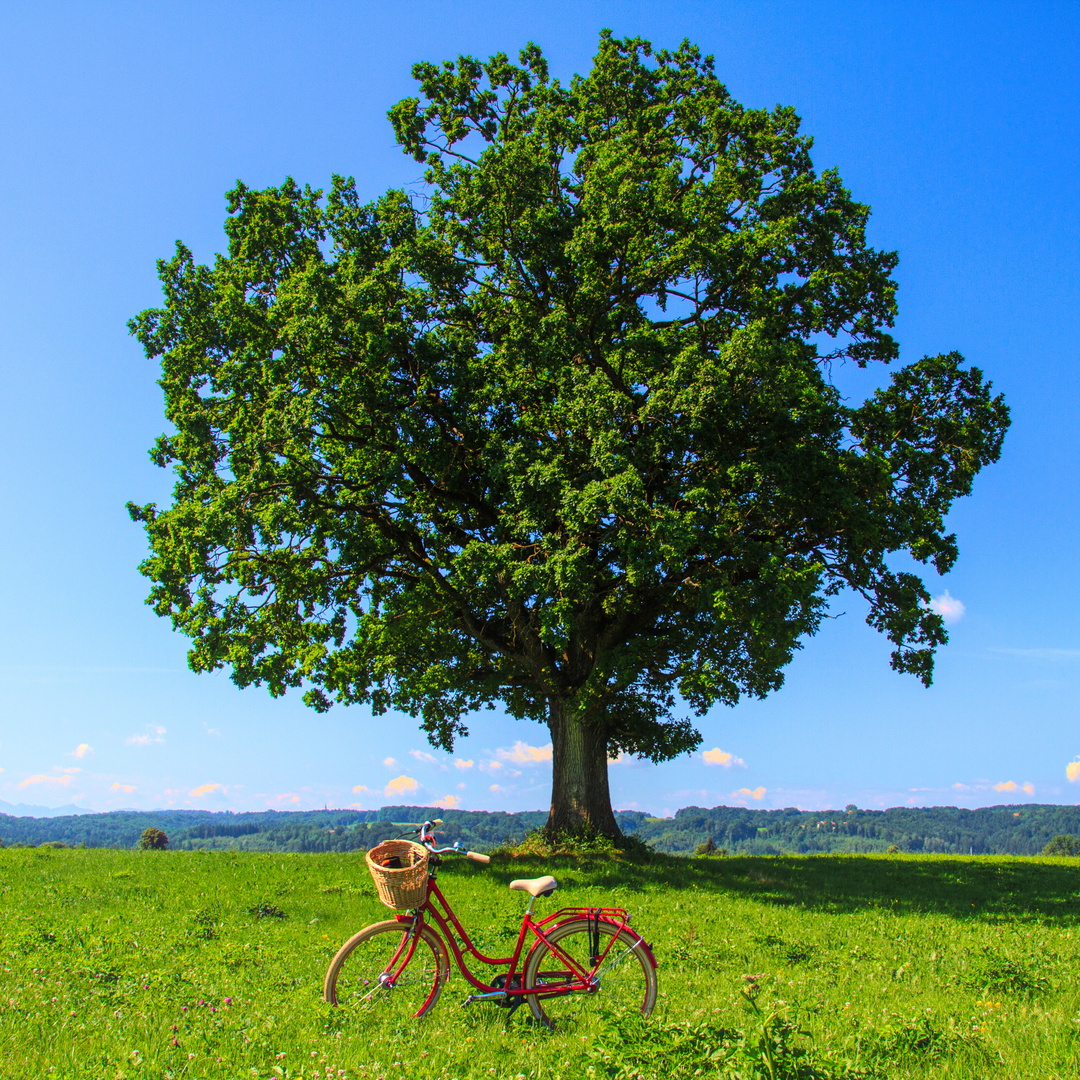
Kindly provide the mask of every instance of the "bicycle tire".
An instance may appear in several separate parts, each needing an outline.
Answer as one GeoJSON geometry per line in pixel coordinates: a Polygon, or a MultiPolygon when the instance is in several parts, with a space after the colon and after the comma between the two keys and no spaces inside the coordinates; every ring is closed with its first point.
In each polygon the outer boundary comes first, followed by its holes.
{"type": "MultiPolygon", "coordinates": [[[[592,993],[581,991],[547,997],[527,996],[534,1019],[553,1029],[561,1022],[565,1022],[583,1006],[590,1007],[598,1006],[601,1012],[634,1011],[647,1017],[655,1006],[657,991],[656,974],[640,936],[627,927],[604,921],[599,923],[600,953],[604,954],[610,942],[607,958],[598,971],[600,988],[592,993]]],[[[523,986],[528,989],[544,986],[557,990],[560,984],[569,984],[576,978],[544,941],[538,941],[528,957],[524,971],[523,986]]],[[[583,917],[569,920],[546,933],[549,940],[588,972],[594,967],[591,961],[591,934],[598,929],[594,921],[583,917]]]]}
{"type": "Polygon", "coordinates": [[[412,923],[392,920],[370,925],[351,937],[341,948],[330,963],[324,982],[324,1000],[330,1004],[388,1019],[422,1018],[436,1003],[449,974],[449,961],[442,939],[428,926],[423,926],[412,956],[392,987],[382,984],[379,977],[391,963],[412,923]]]}

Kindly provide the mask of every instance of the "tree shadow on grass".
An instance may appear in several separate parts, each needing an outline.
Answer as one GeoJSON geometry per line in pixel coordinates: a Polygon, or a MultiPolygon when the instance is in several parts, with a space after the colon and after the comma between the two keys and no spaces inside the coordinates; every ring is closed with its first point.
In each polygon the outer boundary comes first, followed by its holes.
{"type": "Polygon", "coordinates": [[[543,872],[571,874],[575,883],[608,889],[653,890],[658,888],[693,889],[700,893],[724,893],[771,904],[838,913],[876,908],[906,913],[919,912],[946,914],[954,917],[1073,924],[1080,923],[1080,862],[1004,857],[819,855],[811,856],[743,856],[703,859],[658,856],[645,864],[563,856],[545,860],[514,860],[508,878],[543,872]]]}

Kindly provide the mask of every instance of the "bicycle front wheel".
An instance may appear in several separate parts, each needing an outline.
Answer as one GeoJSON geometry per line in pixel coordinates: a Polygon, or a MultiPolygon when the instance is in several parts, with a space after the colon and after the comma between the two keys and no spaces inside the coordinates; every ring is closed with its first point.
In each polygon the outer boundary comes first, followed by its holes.
{"type": "Polygon", "coordinates": [[[407,940],[413,923],[394,920],[373,924],[360,931],[345,943],[331,962],[324,983],[324,1000],[352,1011],[388,1019],[422,1018],[435,1004],[449,973],[448,957],[441,939],[427,926],[422,927],[411,956],[403,967],[411,942],[407,940]]]}
{"type": "Polygon", "coordinates": [[[552,1028],[571,1019],[583,1005],[604,1012],[634,1012],[647,1017],[655,1005],[657,990],[656,974],[640,936],[628,928],[605,922],[597,923],[586,918],[576,918],[559,925],[546,934],[557,951],[553,951],[545,941],[539,941],[529,956],[525,967],[523,984],[526,989],[541,988],[542,996],[529,995],[528,999],[534,1018],[552,1028]],[[585,972],[594,974],[598,987],[594,992],[569,990],[579,979],[559,953],[568,957],[585,972]]]}

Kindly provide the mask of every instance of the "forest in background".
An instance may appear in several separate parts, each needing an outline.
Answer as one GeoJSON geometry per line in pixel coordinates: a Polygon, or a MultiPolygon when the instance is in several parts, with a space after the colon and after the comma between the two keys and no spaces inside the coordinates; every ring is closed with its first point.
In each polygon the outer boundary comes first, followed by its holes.
{"type": "MultiPolygon", "coordinates": [[[[1038,855],[1055,835],[1080,835],[1080,805],[1023,804],[971,809],[944,807],[867,810],[850,806],[841,811],[757,810],[738,807],[683,808],[671,818],[655,818],[634,810],[615,813],[621,829],[662,852],[688,855],[710,840],[717,853],[750,855],[884,852],[892,848],[907,853],[1038,855]]],[[[545,824],[547,811],[513,813],[443,809],[401,805],[372,810],[270,811],[241,813],[194,810],[125,811],[40,818],[0,815],[0,841],[4,846],[52,844],[113,848],[135,848],[146,827],[163,830],[173,850],[240,850],[282,852],[363,851],[400,832],[403,823],[443,818],[439,836],[445,843],[485,851],[517,841],[545,824]]]]}

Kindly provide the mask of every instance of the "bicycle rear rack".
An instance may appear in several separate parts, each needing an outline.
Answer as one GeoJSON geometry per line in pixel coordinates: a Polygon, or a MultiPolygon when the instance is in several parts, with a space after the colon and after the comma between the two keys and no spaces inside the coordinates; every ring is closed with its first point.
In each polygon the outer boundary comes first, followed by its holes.
{"type": "Polygon", "coordinates": [[[623,926],[629,926],[631,921],[630,915],[625,909],[598,907],[569,907],[563,908],[548,916],[536,925],[543,926],[556,921],[564,921],[569,918],[575,917],[598,918],[616,922],[623,926]]]}

